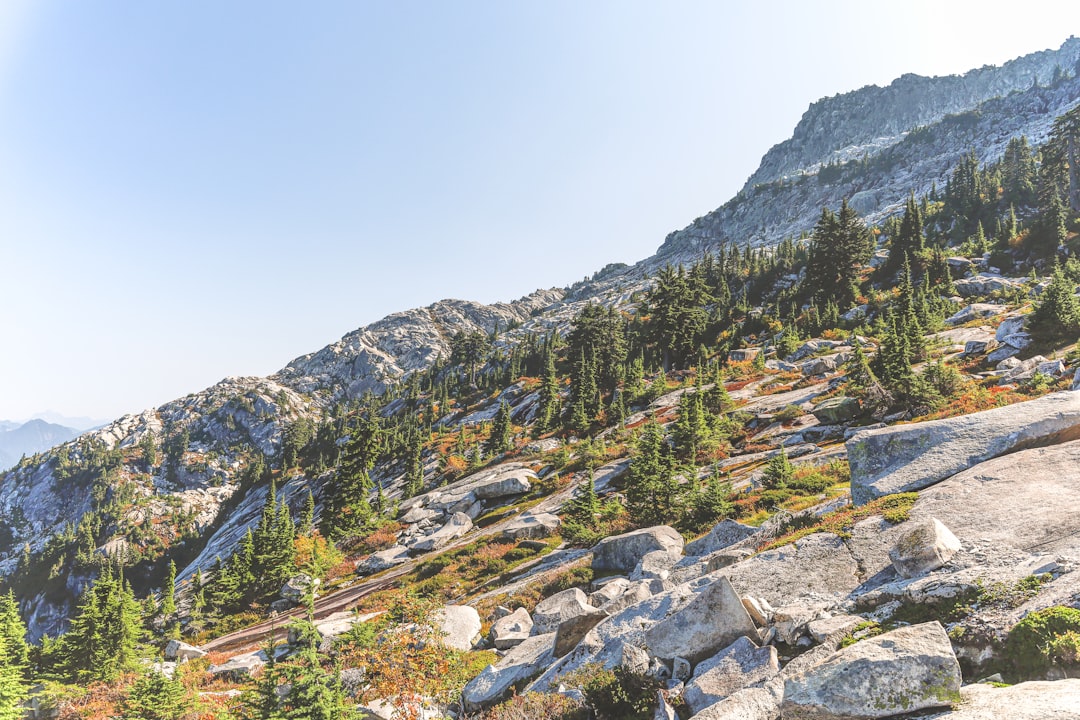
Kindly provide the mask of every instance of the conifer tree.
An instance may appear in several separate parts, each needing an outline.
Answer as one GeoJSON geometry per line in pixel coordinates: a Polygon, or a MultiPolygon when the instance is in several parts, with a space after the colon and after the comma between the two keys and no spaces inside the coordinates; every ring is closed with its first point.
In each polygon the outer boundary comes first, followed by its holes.
{"type": "Polygon", "coordinates": [[[376,421],[366,418],[361,418],[354,429],[350,441],[345,445],[334,480],[328,484],[328,497],[324,502],[324,511],[321,519],[324,534],[334,540],[362,533],[374,516],[370,503],[370,497],[373,487],[369,474],[375,463],[382,444],[382,433],[376,421]]]}
{"type": "Polygon", "coordinates": [[[305,500],[301,515],[299,526],[300,533],[305,536],[310,536],[314,531],[314,524],[315,502],[313,494],[309,487],[305,500]]]}
{"type": "Polygon", "coordinates": [[[762,484],[767,489],[781,489],[786,488],[793,475],[794,469],[787,456],[785,447],[781,445],[779,451],[768,460],[762,477],[762,484]]]}
{"type": "Polygon", "coordinates": [[[595,487],[594,473],[590,471],[587,479],[577,488],[576,492],[567,509],[567,516],[569,520],[591,529],[595,529],[597,516],[600,510],[600,506],[595,487]]]}
{"type": "Polygon", "coordinates": [[[513,432],[510,407],[506,402],[502,402],[492,424],[492,429],[485,447],[485,453],[489,455],[497,455],[513,448],[513,432]]]}
{"type": "Polygon", "coordinates": [[[422,454],[422,445],[418,433],[410,441],[407,452],[406,463],[405,483],[402,493],[403,500],[423,493],[424,480],[422,454]]]}
{"type": "Polygon", "coordinates": [[[114,574],[110,565],[106,564],[97,580],[85,591],[76,616],[72,619],[69,631],[60,640],[63,668],[70,679],[76,682],[107,681],[113,680],[123,672],[134,668],[137,658],[137,649],[141,634],[139,606],[121,573],[114,574]]]}
{"type": "Polygon", "coordinates": [[[733,492],[731,482],[722,476],[718,471],[714,471],[705,490],[698,495],[697,501],[692,508],[695,518],[700,525],[708,525],[730,517],[734,514],[734,505],[730,499],[733,492]]]}
{"type": "Polygon", "coordinates": [[[25,664],[18,661],[19,648],[10,646],[12,641],[4,634],[0,632],[0,720],[20,720],[26,716],[26,711],[22,705],[28,694],[28,685],[24,676],[25,664]]]}
{"type": "Polygon", "coordinates": [[[536,424],[536,432],[541,435],[550,432],[556,428],[560,411],[559,381],[556,372],[553,353],[549,350],[545,353],[543,377],[541,383],[536,424]]]}
{"type": "Polygon", "coordinates": [[[678,486],[674,476],[674,462],[662,428],[656,421],[649,421],[644,426],[635,446],[635,453],[631,460],[626,485],[627,508],[633,520],[643,525],[653,525],[661,522],[672,524],[679,513],[678,486]]]}
{"type": "Polygon", "coordinates": [[[680,398],[678,416],[673,429],[673,438],[679,456],[691,463],[695,462],[699,452],[709,439],[709,428],[700,387],[696,393],[684,392],[680,398]]]}
{"type": "Polygon", "coordinates": [[[177,609],[175,599],[176,566],[174,561],[170,560],[165,584],[162,590],[162,601],[160,611],[165,618],[169,618],[176,613],[177,609]]]}
{"type": "Polygon", "coordinates": [[[868,229],[845,199],[837,215],[825,207],[812,235],[807,271],[806,284],[819,307],[831,302],[844,311],[854,305],[858,292],[857,285],[861,268],[869,261],[872,251],[872,244],[868,229]]]}
{"type": "Polygon", "coordinates": [[[139,677],[131,687],[124,701],[125,717],[138,718],[142,720],[179,720],[186,715],[190,708],[186,688],[179,679],[169,678],[157,669],[151,669],[139,677]]]}
{"type": "Polygon", "coordinates": [[[29,647],[25,639],[26,628],[21,618],[17,600],[10,589],[6,594],[0,596],[0,635],[6,640],[6,650],[9,661],[21,667],[26,667],[28,663],[28,655],[29,647]]]}
{"type": "Polygon", "coordinates": [[[1032,328],[1048,337],[1059,338],[1075,338],[1080,331],[1080,304],[1074,294],[1075,283],[1069,280],[1060,266],[1055,263],[1051,281],[1043,294],[1042,299],[1032,314],[1032,328]]]}

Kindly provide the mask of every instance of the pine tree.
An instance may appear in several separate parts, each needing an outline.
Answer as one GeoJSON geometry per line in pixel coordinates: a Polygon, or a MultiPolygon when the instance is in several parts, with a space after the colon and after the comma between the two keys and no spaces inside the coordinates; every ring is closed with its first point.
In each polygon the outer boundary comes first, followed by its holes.
{"type": "Polygon", "coordinates": [[[627,476],[626,489],[627,508],[633,521],[643,525],[653,525],[661,522],[672,524],[678,516],[678,487],[674,475],[673,459],[662,428],[656,421],[649,421],[644,426],[636,442],[635,453],[631,460],[627,476]]]}
{"type": "Polygon", "coordinates": [[[699,388],[698,392],[684,392],[680,398],[678,416],[673,429],[673,437],[676,449],[680,457],[695,464],[699,452],[709,439],[709,427],[706,416],[702,395],[699,388]]]}
{"type": "Polygon", "coordinates": [[[126,717],[137,718],[141,720],[181,720],[188,712],[190,708],[186,688],[180,680],[169,678],[157,669],[151,669],[139,677],[128,691],[123,703],[126,717]]]}
{"type": "Polygon", "coordinates": [[[63,668],[73,682],[108,681],[115,679],[123,672],[134,668],[137,658],[137,648],[141,635],[139,606],[121,573],[114,574],[110,566],[106,565],[98,579],[85,591],[78,612],[71,622],[69,631],[60,639],[63,668]]]}
{"type": "Polygon", "coordinates": [[[786,488],[793,475],[794,469],[787,456],[785,447],[781,446],[779,451],[768,460],[762,476],[762,485],[767,489],[781,489],[786,488]]]}
{"type": "Polygon", "coordinates": [[[20,650],[16,647],[10,647],[11,641],[4,634],[0,634],[0,720],[20,720],[26,716],[25,709],[22,705],[28,694],[28,685],[24,676],[25,664],[18,662],[17,657],[20,650]]]}
{"type": "Polygon", "coordinates": [[[174,561],[170,560],[165,584],[162,590],[162,601],[160,611],[164,617],[168,619],[176,613],[177,609],[175,599],[176,566],[174,561]]]}
{"type": "Polygon", "coordinates": [[[407,452],[406,463],[405,483],[402,493],[402,500],[421,494],[424,488],[424,480],[422,454],[423,447],[418,433],[410,441],[407,452]]]}
{"type": "Polygon", "coordinates": [[[513,448],[513,432],[510,408],[506,402],[502,402],[492,424],[492,429],[485,447],[486,455],[496,455],[507,451],[513,448]]]}
{"type": "Polygon", "coordinates": [[[574,497],[569,504],[567,510],[568,520],[589,528],[595,528],[597,516],[600,510],[600,506],[595,487],[594,473],[590,471],[587,480],[578,487],[574,497]]]}
{"type": "Polygon", "coordinates": [[[697,503],[693,508],[695,517],[700,525],[708,525],[730,517],[734,514],[734,505],[730,499],[733,492],[731,482],[722,476],[718,471],[714,471],[704,492],[700,493],[697,503]]]}
{"type": "Polygon", "coordinates": [[[923,233],[923,221],[920,209],[912,191],[909,196],[903,217],[899,225],[897,234],[892,242],[886,267],[888,276],[892,276],[901,266],[901,262],[920,254],[925,248],[925,239],[923,233]]]}
{"type": "Polygon", "coordinates": [[[299,530],[302,535],[309,536],[314,532],[314,524],[315,502],[313,494],[309,487],[304,503],[299,524],[299,530]]]}
{"type": "Polygon", "coordinates": [[[536,425],[536,431],[538,435],[545,434],[554,430],[558,423],[558,418],[560,414],[560,406],[559,383],[555,366],[553,353],[549,350],[545,353],[543,377],[541,383],[536,425]]]}
{"type": "Polygon", "coordinates": [[[362,417],[353,431],[351,440],[345,445],[337,472],[332,482],[328,484],[328,497],[324,502],[324,511],[321,519],[324,535],[334,540],[362,533],[374,517],[369,498],[373,488],[369,473],[376,460],[382,444],[382,433],[376,421],[362,417]]]}
{"type": "Polygon", "coordinates": [[[863,222],[845,200],[837,215],[825,207],[812,235],[805,284],[820,307],[832,301],[839,309],[846,310],[853,306],[858,293],[857,285],[861,268],[868,262],[872,253],[871,235],[863,222]]]}
{"type": "Polygon", "coordinates": [[[1049,337],[1058,338],[1075,338],[1080,331],[1080,304],[1074,294],[1075,284],[1068,279],[1060,265],[1055,263],[1050,283],[1044,292],[1040,303],[1032,314],[1032,329],[1049,337]]]}
{"type": "Polygon", "coordinates": [[[6,650],[9,661],[22,667],[26,667],[28,663],[28,655],[29,647],[25,639],[26,628],[21,618],[17,600],[10,589],[7,594],[0,595],[0,635],[6,640],[6,650]]]}

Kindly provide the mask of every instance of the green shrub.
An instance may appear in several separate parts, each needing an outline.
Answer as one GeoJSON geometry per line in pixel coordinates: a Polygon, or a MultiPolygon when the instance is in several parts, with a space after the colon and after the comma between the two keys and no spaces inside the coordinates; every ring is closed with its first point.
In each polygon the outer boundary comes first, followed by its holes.
{"type": "Polygon", "coordinates": [[[480,716],[480,720],[589,720],[589,711],[578,701],[558,693],[548,693],[528,692],[523,695],[515,696],[489,710],[480,716]]]}
{"type": "Polygon", "coordinates": [[[592,709],[596,720],[652,720],[657,694],[662,686],[661,682],[651,677],[632,673],[621,666],[608,670],[597,664],[589,664],[563,678],[563,682],[570,687],[578,687],[585,697],[587,705],[592,709]]]}
{"type": "Polygon", "coordinates": [[[1061,606],[1056,606],[1030,613],[1010,631],[1006,644],[1006,655],[1016,675],[1022,678],[1039,677],[1054,664],[1072,664],[1080,646],[1080,610],[1061,606]]]}

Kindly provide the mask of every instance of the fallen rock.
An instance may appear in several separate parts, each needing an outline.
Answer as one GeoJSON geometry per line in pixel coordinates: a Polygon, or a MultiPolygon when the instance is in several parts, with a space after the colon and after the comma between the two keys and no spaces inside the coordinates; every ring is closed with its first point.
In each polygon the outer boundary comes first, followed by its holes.
{"type": "Polygon", "coordinates": [[[390,548],[370,554],[356,564],[356,573],[363,575],[368,575],[383,571],[404,563],[409,560],[409,549],[398,544],[390,548]]]}
{"type": "Polygon", "coordinates": [[[197,647],[178,640],[174,639],[168,642],[165,647],[163,653],[165,660],[174,661],[186,661],[203,657],[208,653],[197,647]]]}
{"type": "Polygon", "coordinates": [[[519,644],[530,636],[533,626],[533,621],[526,608],[518,608],[511,613],[496,620],[492,625],[489,635],[494,645],[497,650],[506,650],[519,644]]]}
{"type": "Polygon", "coordinates": [[[719,650],[729,645],[741,636],[756,636],[756,629],[728,578],[720,575],[681,609],[646,630],[644,638],[651,655],[668,659],[678,656],[697,662],[714,654],[719,650]]]}
{"type": "Polygon", "coordinates": [[[574,618],[585,615],[592,615],[600,611],[588,603],[587,596],[580,588],[571,588],[555,594],[541,601],[535,608],[532,615],[533,627],[531,632],[535,635],[541,635],[554,632],[563,623],[574,618]]]}
{"type": "Polygon", "coordinates": [[[657,706],[653,716],[653,720],[679,720],[678,716],[674,709],[670,704],[662,691],[657,691],[657,706]]]}
{"type": "Polygon", "coordinates": [[[864,618],[856,615],[838,615],[836,616],[824,617],[813,620],[806,627],[806,631],[813,640],[818,643],[825,643],[829,638],[842,636],[864,622],[864,618]]]}
{"type": "Polygon", "coordinates": [[[730,351],[728,357],[731,362],[746,362],[753,361],[761,352],[761,347],[753,347],[751,348],[736,349],[730,351]]]}
{"type": "Polygon", "coordinates": [[[510,540],[533,539],[539,539],[549,537],[557,532],[561,524],[560,518],[556,515],[549,513],[540,513],[535,515],[531,514],[525,514],[510,522],[503,528],[502,533],[503,537],[510,540]]]}
{"type": "Polygon", "coordinates": [[[466,684],[462,692],[462,699],[467,711],[473,712],[487,708],[504,698],[514,685],[527,679],[552,663],[553,659],[554,632],[548,634],[531,637],[512,649],[495,664],[487,666],[481,673],[466,684]]]}
{"type": "Polygon", "coordinates": [[[409,547],[409,554],[414,555],[439,550],[449,545],[452,541],[472,530],[473,524],[469,516],[461,512],[457,512],[438,530],[433,533],[418,540],[409,547]]]}
{"type": "Polygon", "coordinates": [[[307,594],[314,591],[320,583],[320,580],[305,574],[298,574],[287,581],[283,586],[279,592],[280,598],[295,604],[300,604],[304,602],[307,594]]]}
{"type": "Polygon", "coordinates": [[[995,338],[998,342],[1002,342],[1005,338],[1023,331],[1025,327],[1028,317],[1027,315],[1022,315],[1018,316],[1014,316],[1003,319],[995,331],[995,338]]]}
{"type": "Polygon", "coordinates": [[[820,664],[785,681],[781,710],[784,720],[878,718],[948,705],[960,699],[961,672],[945,629],[937,621],[900,628],[839,650],[820,664]]]}
{"type": "Polygon", "coordinates": [[[811,412],[818,421],[823,424],[841,424],[849,421],[858,416],[861,411],[859,401],[855,398],[841,396],[828,399],[815,406],[811,412]]]}
{"type": "Polygon", "coordinates": [[[213,677],[225,677],[237,681],[244,681],[252,677],[256,672],[266,665],[267,659],[265,652],[259,651],[236,656],[219,665],[210,666],[207,672],[213,677]]]}
{"type": "Polygon", "coordinates": [[[650,662],[650,657],[646,651],[632,644],[624,644],[622,647],[621,657],[619,661],[620,666],[631,673],[639,675],[645,674],[648,670],[650,662]]]}
{"type": "Polygon", "coordinates": [[[776,636],[780,641],[789,645],[795,645],[809,625],[820,617],[822,613],[821,603],[813,603],[806,601],[800,601],[777,608],[773,614],[773,622],[776,632],[776,636]]]}
{"type": "Polygon", "coordinates": [[[684,552],[688,556],[694,556],[701,557],[726,548],[756,533],[757,528],[731,520],[723,520],[715,526],[703,537],[686,544],[684,552]]]}
{"type": "Polygon", "coordinates": [[[774,694],[763,688],[747,688],[736,692],[717,703],[694,715],[690,720],[780,720],[780,703],[774,694]]]}
{"type": "Polygon", "coordinates": [[[948,318],[945,322],[951,325],[957,325],[966,323],[974,320],[1004,313],[1007,309],[1007,306],[984,303],[974,303],[967,306],[948,318]]]}
{"type": "Polygon", "coordinates": [[[1036,355],[1005,371],[999,380],[999,384],[1021,383],[1030,380],[1042,367],[1053,364],[1046,360],[1046,358],[1040,355],[1036,355]]]}
{"type": "Polygon", "coordinates": [[[767,680],[779,672],[779,664],[776,650],[773,646],[759,647],[747,637],[741,637],[732,644],[713,657],[700,663],[695,670],[692,679],[685,686],[682,697],[694,713],[698,713],[739,690],[767,680]]]}
{"type": "Polygon", "coordinates": [[[481,621],[477,610],[471,606],[452,605],[441,608],[434,615],[435,626],[444,636],[443,641],[448,647],[464,651],[471,650],[475,642],[479,638],[481,629],[481,621]]]}
{"type": "Polygon", "coordinates": [[[646,580],[629,583],[613,597],[605,602],[599,603],[590,601],[591,604],[611,615],[615,615],[632,606],[653,596],[651,582],[646,580]]]}
{"type": "Polygon", "coordinates": [[[952,532],[935,517],[911,525],[900,538],[889,554],[893,566],[901,577],[910,578],[938,569],[951,559],[961,548],[960,542],[952,532]]]}
{"type": "Polygon", "coordinates": [[[629,576],[629,581],[651,580],[655,579],[666,580],[671,574],[673,567],[681,560],[681,555],[662,550],[656,550],[644,555],[629,576]]]}
{"type": "Polygon", "coordinates": [[[996,687],[985,684],[968,685],[960,689],[961,701],[957,709],[930,717],[952,720],[1075,720],[1080,717],[1080,679],[1068,679],[1052,682],[1026,682],[1006,687],[996,687]]]}
{"type": "Polygon", "coordinates": [[[683,538],[675,529],[665,525],[661,525],[634,531],[620,535],[605,538],[593,548],[592,569],[597,570],[612,570],[624,573],[630,573],[645,554],[657,550],[661,550],[681,554],[684,544],[683,538]]]}
{"type": "Polygon", "coordinates": [[[1055,444],[1080,438],[1080,394],[1067,391],[1008,406],[952,418],[859,432],[845,444],[851,468],[851,493],[854,504],[862,504],[883,495],[925,488],[986,460],[1027,447],[1055,444]]]}
{"type": "Polygon", "coordinates": [[[556,632],[553,652],[554,658],[561,658],[571,651],[582,639],[585,635],[601,621],[609,616],[607,612],[594,608],[593,611],[573,617],[560,623],[556,632]]]}
{"type": "Polygon", "coordinates": [[[791,544],[757,554],[717,571],[729,578],[736,589],[743,594],[753,595],[759,602],[763,599],[775,606],[809,596],[820,598],[845,596],[859,585],[858,564],[843,540],[831,533],[814,533],[791,544]]]}

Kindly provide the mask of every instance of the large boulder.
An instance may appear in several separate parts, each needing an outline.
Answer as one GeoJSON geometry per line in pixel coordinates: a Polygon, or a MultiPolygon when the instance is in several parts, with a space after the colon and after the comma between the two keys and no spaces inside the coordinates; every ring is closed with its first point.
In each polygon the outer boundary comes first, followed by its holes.
{"type": "Polygon", "coordinates": [[[687,604],[663,620],[646,630],[644,637],[647,646],[652,655],[666,659],[682,657],[696,663],[714,654],[744,635],[756,636],[756,628],[727,577],[718,576],[687,604]]]}
{"type": "Polygon", "coordinates": [[[709,533],[702,537],[689,543],[685,547],[685,555],[690,556],[704,556],[728,547],[758,532],[757,528],[731,520],[723,520],[712,528],[709,533]]]}
{"type": "Polygon", "coordinates": [[[910,578],[938,569],[951,559],[961,548],[960,542],[952,532],[935,517],[911,525],[899,539],[889,554],[893,566],[901,577],[910,578]]]}
{"type": "Polygon", "coordinates": [[[168,642],[165,647],[163,653],[165,660],[174,661],[186,661],[203,657],[208,653],[197,647],[178,640],[174,639],[168,642]]]}
{"type": "Polygon", "coordinates": [[[400,545],[395,545],[387,549],[372,553],[357,563],[356,572],[362,575],[368,575],[383,571],[404,563],[410,559],[408,548],[400,545]]]}
{"type": "Polygon", "coordinates": [[[1007,311],[1007,307],[1003,305],[999,305],[984,303],[974,303],[967,306],[948,318],[945,322],[951,325],[960,325],[975,320],[1003,313],[1007,311]]]}
{"type": "Polygon", "coordinates": [[[611,570],[623,573],[631,572],[645,554],[659,549],[673,553],[681,553],[684,546],[684,539],[673,527],[661,525],[605,538],[593,549],[592,569],[597,570],[611,570]]]}
{"type": "Polygon", "coordinates": [[[780,720],[780,703],[776,696],[764,688],[747,688],[736,692],[711,706],[694,715],[690,720],[780,720]]]}
{"type": "Polygon", "coordinates": [[[506,650],[520,644],[530,636],[533,626],[532,618],[525,608],[517,608],[513,612],[498,619],[491,625],[490,637],[497,650],[506,650]]]}
{"type": "Polygon", "coordinates": [[[846,444],[851,470],[851,491],[853,502],[862,504],[883,495],[925,488],[986,460],[1029,447],[1060,443],[1080,438],[1080,393],[1065,391],[1025,402],[973,414],[909,425],[869,430],[855,434],[846,444]]]}
{"type": "Polygon", "coordinates": [[[551,513],[539,513],[534,515],[530,513],[523,515],[507,524],[502,531],[503,537],[510,540],[533,539],[539,539],[548,537],[558,532],[561,522],[559,517],[551,513]]]}
{"type": "Polygon", "coordinates": [[[857,417],[861,410],[859,401],[855,398],[841,396],[827,399],[815,406],[811,412],[820,423],[828,425],[845,423],[857,417]]]}
{"type": "Polygon", "coordinates": [[[693,712],[697,713],[739,690],[767,680],[779,672],[779,664],[776,649],[771,646],[759,647],[745,635],[713,657],[700,663],[695,669],[692,679],[684,687],[682,697],[693,712]]]}
{"type": "Polygon", "coordinates": [[[585,635],[604,619],[609,616],[607,612],[597,609],[568,619],[559,624],[556,634],[553,652],[555,658],[561,658],[571,651],[582,640],[585,635]]]}
{"type": "Polygon", "coordinates": [[[1074,720],[1080,717],[1080,679],[1067,679],[1053,682],[1026,682],[1006,687],[996,687],[986,684],[976,684],[963,687],[960,691],[962,699],[957,709],[931,717],[950,720],[1074,720]]]}
{"type": "Polygon", "coordinates": [[[820,664],[785,681],[781,709],[784,720],[851,720],[857,718],[880,718],[949,705],[960,699],[961,671],[944,628],[936,621],[913,626],[903,627],[873,638],[863,640],[836,652],[820,664]]]}
{"type": "Polygon", "coordinates": [[[561,624],[571,619],[586,615],[593,615],[601,611],[589,604],[587,596],[580,588],[571,588],[557,593],[541,601],[535,608],[532,615],[533,626],[532,632],[535,636],[555,632],[561,624]]]}
{"type": "Polygon", "coordinates": [[[251,678],[267,664],[267,656],[265,652],[259,651],[235,656],[220,665],[213,665],[209,667],[208,672],[212,677],[220,677],[242,682],[251,678]]]}
{"type": "Polygon", "coordinates": [[[469,606],[451,605],[442,608],[435,613],[434,620],[436,628],[442,633],[444,644],[455,649],[465,651],[471,650],[481,631],[481,621],[477,610],[469,606]]]}
{"type": "Polygon", "coordinates": [[[817,598],[829,597],[838,598],[845,596],[860,584],[858,563],[843,540],[833,533],[814,533],[785,546],[756,554],[717,571],[729,578],[738,592],[765,599],[774,606],[790,603],[799,598],[810,596],[817,598]]]}
{"type": "Polygon", "coordinates": [[[552,663],[553,657],[554,633],[531,637],[512,649],[496,663],[488,666],[478,675],[466,684],[462,692],[462,699],[467,711],[473,712],[487,708],[503,699],[511,690],[513,686],[527,679],[552,663]]]}
{"type": "Polygon", "coordinates": [[[410,554],[415,555],[442,549],[458,538],[467,533],[473,526],[472,520],[466,514],[459,512],[453,515],[442,527],[431,534],[419,539],[409,547],[410,554]]]}
{"type": "Polygon", "coordinates": [[[309,575],[301,573],[289,579],[282,587],[279,593],[281,599],[286,600],[294,604],[300,604],[304,602],[309,593],[313,593],[320,583],[319,578],[314,578],[309,575]]]}

